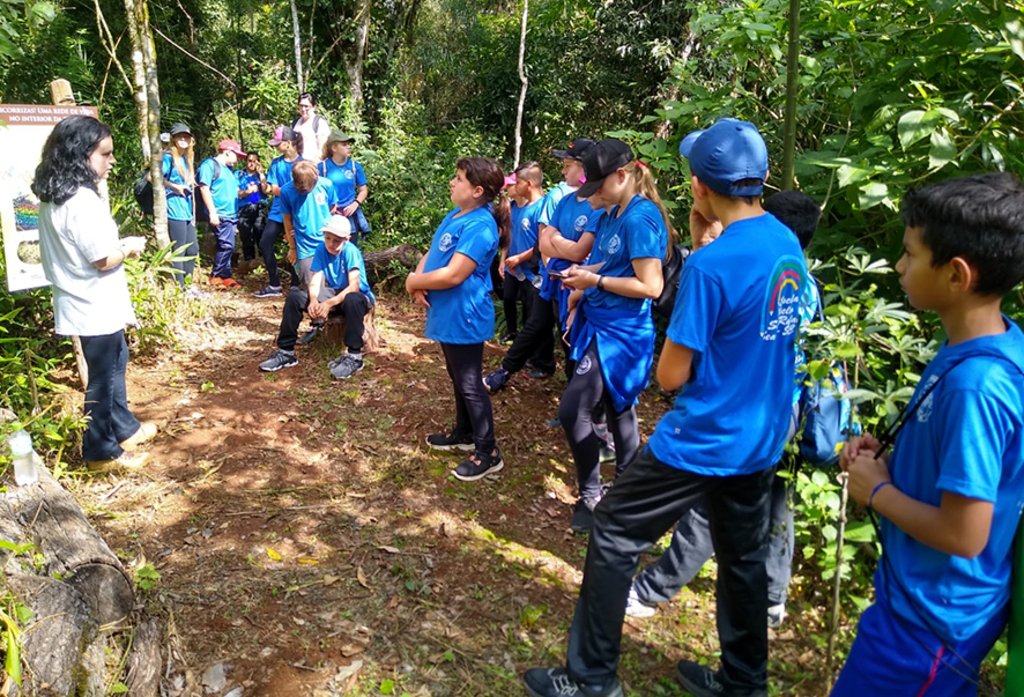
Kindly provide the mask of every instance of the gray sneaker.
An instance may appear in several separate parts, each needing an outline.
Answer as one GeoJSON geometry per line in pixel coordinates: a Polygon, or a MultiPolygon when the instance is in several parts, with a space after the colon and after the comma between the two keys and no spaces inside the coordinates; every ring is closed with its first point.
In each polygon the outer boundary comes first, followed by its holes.
{"type": "Polygon", "coordinates": [[[275,372],[282,369],[295,366],[298,362],[297,358],[293,352],[289,352],[279,349],[273,353],[270,357],[259,365],[259,369],[264,372],[275,372]]]}
{"type": "Polygon", "coordinates": [[[343,380],[349,378],[364,367],[364,361],[360,358],[353,358],[350,354],[345,354],[338,359],[329,369],[331,373],[335,378],[343,380]]]}
{"type": "Polygon", "coordinates": [[[630,586],[626,609],[626,615],[635,618],[648,618],[656,614],[657,610],[655,605],[646,603],[641,599],[637,591],[635,583],[630,586]]]}

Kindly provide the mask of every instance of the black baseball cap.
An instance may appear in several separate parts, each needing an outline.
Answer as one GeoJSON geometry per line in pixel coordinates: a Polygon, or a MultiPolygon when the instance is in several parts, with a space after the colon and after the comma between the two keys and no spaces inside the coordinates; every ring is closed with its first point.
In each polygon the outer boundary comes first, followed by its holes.
{"type": "Polygon", "coordinates": [[[192,134],[188,126],[183,123],[180,122],[173,124],[169,132],[169,133],[172,138],[183,133],[191,136],[192,134]]]}
{"type": "Polygon", "coordinates": [[[634,158],[633,152],[627,144],[617,139],[606,139],[597,143],[586,151],[581,158],[587,180],[576,193],[577,197],[588,198],[598,191],[606,177],[630,163],[634,158]]]}
{"type": "Polygon", "coordinates": [[[583,153],[595,144],[595,141],[587,138],[579,138],[570,142],[569,146],[565,149],[552,149],[552,155],[557,158],[562,159],[581,159],[583,153]]]}

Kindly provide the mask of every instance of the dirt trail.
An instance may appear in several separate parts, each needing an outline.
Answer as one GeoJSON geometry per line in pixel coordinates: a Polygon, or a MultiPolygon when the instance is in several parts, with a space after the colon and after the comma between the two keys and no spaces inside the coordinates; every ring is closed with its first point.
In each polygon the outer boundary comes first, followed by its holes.
{"type": "MultiPolygon", "coordinates": [[[[199,694],[202,674],[219,663],[228,663],[227,681],[216,695],[241,687],[244,695],[518,695],[518,675],[527,666],[559,663],[580,579],[586,539],[568,534],[573,465],[562,434],[541,424],[554,413],[563,383],[558,378],[536,383],[520,376],[494,399],[497,435],[506,459],[505,470],[475,484],[460,483],[448,474],[458,457],[428,452],[423,436],[449,428],[454,408],[440,349],[422,337],[423,313],[399,297],[383,297],[376,318],[385,346],[367,357],[366,369],[344,383],[331,378],[325,364],[337,350],[322,339],[299,350],[299,366],[266,376],[256,367],[273,350],[283,299],[256,300],[246,293],[217,295],[209,304],[210,314],[183,338],[181,349],[154,362],[134,361],[129,368],[129,395],[137,415],[162,422],[164,430],[151,447],[155,459],[144,473],[81,479],[71,487],[113,548],[131,565],[154,564],[162,579],[143,599],[151,611],[164,616],[171,644],[170,695],[199,694]]],[[[701,579],[655,619],[628,622],[621,675],[633,694],[684,694],[673,684],[673,661],[685,654],[712,657],[716,648],[711,581],[701,579]]],[[[641,408],[641,431],[648,435],[666,405],[648,397],[641,408]]],[[[496,365],[503,351],[489,345],[485,362],[496,365]]]]}

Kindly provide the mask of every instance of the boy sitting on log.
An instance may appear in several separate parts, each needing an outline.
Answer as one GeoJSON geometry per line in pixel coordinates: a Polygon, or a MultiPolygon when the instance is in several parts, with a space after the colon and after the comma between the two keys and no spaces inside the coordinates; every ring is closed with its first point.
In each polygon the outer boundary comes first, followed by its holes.
{"type": "Polygon", "coordinates": [[[261,371],[272,372],[298,364],[294,350],[304,310],[313,319],[326,319],[336,306],[345,319],[345,331],[344,342],[348,351],[329,363],[330,372],[338,379],[347,379],[364,367],[361,351],[364,344],[364,317],[374,305],[375,298],[369,286],[363,257],[357,246],[348,243],[352,234],[351,223],[343,215],[333,215],[321,229],[324,239],[313,255],[308,290],[293,289],[286,300],[277,343],[279,349],[258,366],[261,371]]]}

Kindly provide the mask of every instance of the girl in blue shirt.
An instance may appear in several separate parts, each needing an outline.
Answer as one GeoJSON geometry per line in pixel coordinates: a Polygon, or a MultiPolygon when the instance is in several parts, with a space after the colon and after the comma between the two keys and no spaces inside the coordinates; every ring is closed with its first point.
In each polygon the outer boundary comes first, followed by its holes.
{"type": "Polygon", "coordinates": [[[194,139],[187,125],[177,122],[170,130],[170,151],[163,154],[162,164],[167,200],[168,232],[175,249],[180,250],[176,256],[192,257],[187,261],[173,261],[173,267],[181,272],[176,276],[179,283],[183,289],[193,275],[198,249],[193,207],[193,191],[195,184],[195,174],[193,149],[194,139]]]}
{"type": "Polygon", "coordinates": [[[594,432],[594,413],[602,407],[615,443],[616,471],[619,475],[639,452],[639,433],[635,406],[638,396],[648,383],[653,362],[655,332],[651,312],[651,301],[661,295],[663,285],[662,264],[675,234],[646,163],[635,160],[630,147],[619,140],[603,140],[582,155],[587,181],[576,194],[587,198],[595,208],[608,211],[601,219],[588,266],[571,266],[563,283],[573,290],[568,300],[572,355],[578,366],[560,402],[559,416],[575,460],[580,496],[570,526],[575,530],[590,530],[593,524],[592,512],[602,495],[599,465],[600,438],[594,432]]]}
{"type": "Polygon", "coordinates": [[[456,176],[450,181],[450,198],[456,207],[443,220],[435,233],[429,252],[421,259],[416,271],[407,277],[406,287],[417,303],[427,308],[426,336],[440,343],[455,393],[456,421],[451,434],[434,434],[427,437],[427,444],[433,449],[475,451],[452,472],[462,481],[474,481],[503,468],[503,460],[495,442],[491,404],[481,379],[484,341],[493,338],[495,317],[491,294],[490,268],[498,249],[500,236],[508,236],[510,228],[509,201],[499,196],[504,183],[504,176],[499,165],[492,158],[470,157],[458,159],[456,176]]]}
{"type": "Polygon", "coordinates": [[[347,217],[352,225],[352,234],[351,243],[356,244],[370,233],[370,226],[361,208],[368,195],[367,179],[361,165],[351,158],[353,138],[339,130],[333,130],[323,148],[323,159],[318,166],[320,175],[331,180],[336,188],[338,202],[332,212],[347,217]]]}
{"type": "Polygon", "coordinates": [[[260,237],[265,219],[261,220],[265,198],[266,180],[259,154],[251,152],[247,155],[245,168],[237,173],[240,195],[238,202],[238,229],[242,242],[243,258],[247,261],[255,259],[256,244],[260,237]]]}
{"type": "Polygon", "coordinates": [[[266,179],[265,193],[274,197],[259,244],[268,273],[268,285],[255,293],[256,297],[276,297],[282,295],[282,290],[275,251],[276,242],[284,231],[283,215],[280,202],[281,188],[292,181],[292,168],[295,162],[301,158],[299,154],[303,147],[303,136],[288,126],[279,126],[268,144],[276,149],[282,154],[271,162],[266,179]]]}

